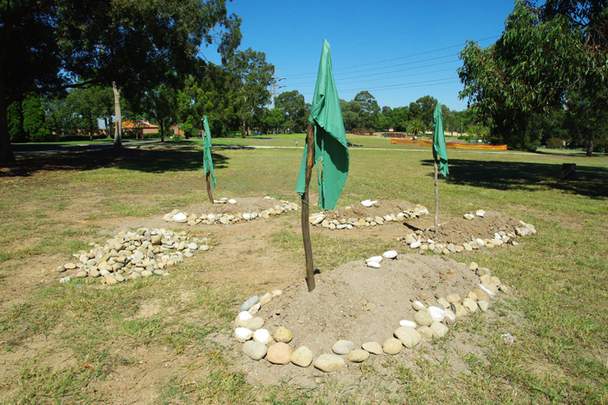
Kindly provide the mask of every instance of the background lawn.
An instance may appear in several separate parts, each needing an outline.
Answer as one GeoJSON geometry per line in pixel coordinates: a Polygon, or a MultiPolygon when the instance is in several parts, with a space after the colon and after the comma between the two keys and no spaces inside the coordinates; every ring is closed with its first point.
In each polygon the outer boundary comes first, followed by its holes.
{"type": "MultiPolygon", "coordinates": [[[[493,308],[494,316],[478,314],[456,325],[454,333],[473,336],[470,343],[479,348],[463,358],[464,368],[457,370],[445,362],[432,362],[422,355],[415,369],[388,358],[384,366],[365,369],[365,379],[348,385],[326,382],[311,390],[285,384],[272,387],[251,386],[231,365],[232,359],[216,342],[216,336],[229,333],[237,305],[250,293],[268,289],[268,284],[240,283],[231,278],[232,267],[218,269],[202,253],[174,268],[170,277],[139,280],[108,288],[77,281],[60,286],[55,268],[91,242],[102,242],[124,224],[136,224],[206,199],[199,142],[135,143],[119,154],[110,147],[82,147],[66,144],[57,149],[15,146],[24,167],[0,175],[0,401],[11,403],[83,402],[234,403],[256,400],[276,403],[403,402],[517,402],[604,403],[608,401],[608,229],[608,158],[512,152],[491,153],[450,150],[450,178],[441,182],[442,209],[446,216],[459,216],[472,209],[496,210],[535,225],[539,232],[516,247],[455,255],[457,261],[475,261],[488,267],[515,291],[512,299],[499,300],[493,308]],[[579,176],[571,181],[560,179],[561,163],[577,163],[579,176]],[[517,337],[515,345],[503,345],[500,335],[506,331],[517,337]],[[139,317],[143,303],[158,309],[152,316],[139,317]],[[226,282],[211,282],[211,274],[224,274],[226,282]]],[[[303,134],[216,139],[214,153],[218,183],[217,195],[231,197],[271,195],[297,201],[293,190],[302,150],[303,134]],[[278,149],[253,149],[246,146],[272,146],[278,149]]],[[[351,173],[340,206],[366,199],[399,199],[433,207],[431,150],[390,145],[386,139],[351,135],[351,173]]],[[[315,232],[313,238],[319,266],[329,268],[390,246],[395,247],[397,242],[315,232]]],[[[300,266],[301,239],[297,230],[298,216],[280,217],[265,239],[278,254],[300,266]]],[[[217,230],[198,227],[191,232],[203,235],[210,232],[214,245],[223,244],[217,230]]]]}

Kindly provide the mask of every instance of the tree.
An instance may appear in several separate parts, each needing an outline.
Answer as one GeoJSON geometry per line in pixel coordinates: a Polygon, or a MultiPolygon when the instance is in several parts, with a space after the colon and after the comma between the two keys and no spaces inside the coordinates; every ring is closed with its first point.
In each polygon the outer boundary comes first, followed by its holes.
{"type": "Polygon", "coordinates": [[[275,97],[275,108],[281,112],[283,117],[282,122],[282,128],[288,132],[302,132],[306,130],[308,112],[305,101],[304,96],[296,90],[292,91],[284,92],[275,97]]]}
{"type": "Polygon", "coordinates": [[[161,84],[150,90],[145,93],[143,104],[145,106],[144,110],[151,119],[158,123],[160,131],[161,142],[163,142],[170,125],[176,122],[178,104],[177,101],[177,92],[169,85],[165,84],[161,84]]]}
{"type": "Polygon", "coordinates": [[[66,98],[66,102],[65,107],[73,114],[72,119],[76,120],[75,125],[78,132],[82,132],[88,135],[91,140],[97,134],[99,126],[98,119],[103,119],[108,129],[111,121],[113,93],[111,88],[107,86],[89,86],[91,87],[76,88],[69,92],[66,98]]]}
{"type": "Polygon", "coordinates": [[[285,122],[285,116],[284,111],[277,107],[274,108],[265,110],[261,121],[262,129],[266,132],[270,132],[275,133],[279,130],[288,126],[285,122]]]}
{"type": "Polygon", "coordinates": [[[377,119],[380,112],[380,108],[374,96],[368,91],[361,91],[355,95],[352,103],[357,103],[355,108],[359,113],[358,124],[360,128],[371,129],[377,129],[377,119]]]}
{"type": "Polygon", "coordinates": [[[430,130],[433,128],[433,113],[436,103],[437,105],[437,100],[431,96],[427,95],[422,97],[421,97],[414,102],[409,104],[409,115],[410,119],[417,119],[422,123],[423,131],[430,130]]]}
{"type": "Polygon", "coordinates": [[[262,115],[264,107],[270,103],[271,99],[271,93],[269,89],[274,82],[274,65],[267,63],[265,53],[256,51],[249,48],[248,50],[235,52],[233,56],[228,60],[227,67],[228,72],[236,78],[236,85],[237,109],[239,118],[241,122],[241,136],[247,136],[255,118],[262,115]]]}
{"type": "Polygon", "coordinates": [[[30,139],[37,140],[45,140],[50,136],[50,131],[47,125],[45,117],[45,113],[41,97],[34,95],[30,95],[24,99],[22,104],[23,114],[23,130],[29,135],[30,139]]]}
{"type": "Polygon", "coordinates": [[[186,73],[190,70],[202,44],[211,44],[217,31],[221,28],[219,50],[223,58],[227,58],[240,42],[239,18],[227,13],[225,0],[183,0],[178,2],[93,0],[86,2],[86,8],[81,0],[58,0],[58,31],[64,56],[66,69],[85,81],[107,85],[113,87],[116,124],[115,145],[119,146],[121,142],[121,117],[120,98],[122,93],[130,99],[136,99],[165,80],[168,72],[186,73]]]}
{"type": "Polygon", "coordinates": [[[15,102],[21,103],[26,94],[33,92],[45,92],[59,85],[63,79],[58,74],[61,62],[55,34],[55,4],[50,1],[29,0],[3,1],[0,7],[0,158],[0,165],[14,163],[14,157],[11,150],[8,123],[8,107],[15,102]]]}
{"type": "MultiPolygon", "coordinates": [[[[562,10],[585,10],[585,4],[595,3],[602,10],[605,28],[606,14],[606,1],[591,2],[587,1],[546,1],[547,7],[533,7],[530,2],[517,1],[514,10],[507,20],[505,30],[497,42],[489,48],[481,49],[476,43],[468,43],[460,54],[464,65],[458,72],[464,87],[459,96],[468,98],[469,106],[474,108],[482,122],[490,127],[490,137],[518,148],[535,148],[540,142],[541,136],[534,124],[536,114],[547,114],[562,108],[569,98],[588,95],[589,99],[601,101],[596,92],[590,89],[605,88],[608,75],[605,51],[596,45],[589,46],[587,40],[595,36],[590,33],[586,34],[573,23],[578,17],[569,17],[562,10]]],[[[598,110],[603,109],[602,104],[598,104],[598,110]]],[[[597,25],[589,23],[589,27],[597,25]]]]}

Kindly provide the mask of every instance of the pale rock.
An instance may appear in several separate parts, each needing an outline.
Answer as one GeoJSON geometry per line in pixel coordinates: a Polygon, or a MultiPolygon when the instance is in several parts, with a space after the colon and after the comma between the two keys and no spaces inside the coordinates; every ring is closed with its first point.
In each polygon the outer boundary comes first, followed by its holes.
{"type": "Polygon", "coordinates": [[[463,300],[463,304],[462,304],[467,311],[471,313],[473,313],[477,311],[477,303],[473,300],[467,297],[463,300]]]}
{"type": "Polygon", "coordinates": [[[366,351],[372,354],[379,355],[383,353],[382,346],[377,342],[370,341],[372,342],[367,342],[363,343],[361,347],[366,351]]]}
{"type": "Polygon", "coordinates": [[[429,306],[428,309],[427,309],[433,321],[440,322],[442,321],[445,316],[445,309],[434,306],[429,306]]]}
{"type": "Polygon", "coordinates": [[[66,276],[61,278],[60,277],[59,282],[60,284],[64,284],[68,283],[71,279],[71,277],[70,276],[66,276]]]}
{"type": "Polygon", "coordinates": [[[473,220],[475,216],[473,214],[469,213],[465,213],[464,216],[465,219],[469,220],[473,220]]]}
{"type": "Polygon", "coordinates": [[[385,340],[382,347],[384,353],[393,355],[398,353],[402,350],[403,346],[400,340],[399,340],[395,338],[390,338],[386,340],[385,340]]]}
{"type": "Polygon", "coordinates": [[[377,204],[377,202],[376,200],[372,200],[369,199],[361,201],[361,205],[362,205],[367,208],[369,208],[377,204]]]}
{"type": "Polygon", "coordinates": [[[274,296],[270,293],[265,293],[267,294],[262,295],[262,297],[260,297],[260,303],[261,305],[265,305],[271,301],[273,297],[274,296]]]}
{"type": "Polygon", "coordinates": [[[428,340],[431,340],[433,337],[433,333],[432,329],[428,326],[422,326],[418,328],[417,331],[422,337],[428,340]]]}
{"type": "Polygon", "coordinates": [[[394,331],[394,336],[398,338],[405,347],[410,348],[414,347],[420,342],[421,338],[420,334],[418,333],[416,329],[408,327],[400,327],[394,331]]]}
{"type": "Polygon", "coordinates": [[[484,210],[480,209],[478,209],[477,211],[476,209],[475,215],[479,217],[485,217],[486,212],[484,210]]]}
{"type": "Polygon", "coordinates": [[[453,311],[452,309],[446,309],[445,311],[445,315],[444,322],[449,325],[451,325],[455,323],[456,321],[456,315],[453,311]]]}
{"type": "Polygon", "coordinates": [[[475,262],[471,262],[469,265],[469,269],[472,271],[476,271],[479,267],[479,265],[475,262]]]}
{"type": "Polygon", "coordinates": [[[339,340],[332,346],[332,350],[334,353],[342,355],[347,354],[354,348],[354,344],[352,341],[346,340],[339,340]]]}
{"type": "Polygon", "coordinates": [[[235,327],[234,335],[236,339],[240,342],[244,342],[249,340],[251,339],[253,335],[253,331],[247,328],[241,327],[237,327],[236,329],[235,327]]]}
{"type": "Polygon", "coordinates": [[[240,311],[246,311],[250,309],[251,307],[259,302],[259,297],[256,295],[249,297],[246,301],[242,303],[240,307],[240,311]]]}
{"type": "Polygon", "coordinates": [[[249,320],[253,318],[252,314],[251,314],[247,311],[241,311],[237,316],[237,320],[241,321],[245,321],[249,320]]]}
{"type": "Polygon", "coordinates": [[[352,362],[359,363],[364,361],[368,359],[370,354],[366,351],[362,349],[355,349],[351,351],[347,354],[347,359],[352,362]]]}
{"type": "Polygon", "coordinates": [[[232,198],[228,200],[228,203],[232,205],[236,204],[237,202],[238,201],[232,198]]]}
{"type": "Polygon", "coordinates": [[[382,256],[387,259],[396,259],[398,255],[397,251],[393,250],[389,250],[389,251],[384,252],[382,256]]]}
{"type": "Polygon", "coordinates": [[[422,326],[428,326],[432,324],[433,320],[432,316],[431,315],[428,310],[424,309],[417,312],[416,313],[414,318],[417,324],[421,325],[422,326]]]}
{"type": "Polygon", "coordinates": [[[257,361],[261,359],[265,356],[267,352],[267,348],[265,344],[255,341],[248,340],[243,345],[242,350],[246,355],[252,359],[257,361]]]}
{"type": "Polygon", "coordinates": [[[290,360],[292,363],[300,367],[306,368],[312,363],[313,357],[313,353],[308,347],[304,346],[300,346],[295,350],[291,353],[290,360]]]}
{"type": "Polygon", "coordinates": [[[419,248],[421,245],[422,244],[420,240],[416,240],[409,244],[410,248],[415,249],[419,248]]]}
{"type": "Polygon", "coordinates": [[[286,327],[280,326],[275,330],[273,334],[273,338],[278,342],[285,343],[289,343],[293,338],[293,333],[288,329],[286,327]]]}
{"type": "Polygon", "coordinates": [[[258,313],[261,308],[261,303],[258,302],[258,303],[252,306],[248,311],[251,315],[254,315],[258,313]]]}
{"type": "Polygon", "coordinates": [[[421,302],[417,300],[412,302],[412,308],[417,311],[421,311],[421,310],[425,309],[425,305],[421,302]]]}
{"type": "Polygon", "coordinates": [[[417,326],[416,322],[409,320],[400,320],[399,324],[400,324],[401,327],[414,328],[418,327],[417,326]]]}
{"type": "Polygon", "coordinates": [[[381,266],[379,262],[373,261],[366,261],[366,263],[367,267],[377,269],[381,268],[381,266]]]}
{"type": "Polygon", "coordinates": [[[253,334],[253,340],[262,344],[266,345],[270,343],[272,339],[270,332],[266,329],[257,329],[253,334]]]}
{"type": "Polygon", "coordinates": [[[271,292],[271,293],[273,297],[276,297],[282,295],[282,290],[278,289],[276,289],[271,292]]]}
{"type": "Polygon", "coordinates": [[[436,301],[444,308],[449,308],[450,306],[450,302],[445,298],[441,297],[436,301]]]}
{"type": "Polygon", "coordinates": [[[479,300],[477,303],[479,307],[482,312],[486,312],[489,308],[489,302],[484,300],[479,300]]]}
{"type": "Polygon", "coordinates": [[[438,322],[433,322],[433,323],[430,327],[435,338],[441,338],[445,336],[449,330],[447,326],[442,323],[438,322]]]}
{"type": "Polygon", "coordinates": [[[486,302],[490,301],[490,296],[487,292],[480,288],[476,288],[471,291],[471,292],[477,301],[486,301],[486,302]]]}
{"type": "Polygon", "coordinates": [[[327,372],[333,372],[337,371],[346,367],[345,361],[339,356],[334,354],[321,354],[314,362],[314,367],[322,371],[327,372]]]}
{"type": "Polygon", "coordinates": [[[187,222],[188,218],[186,214],[182,212],[176,212],[172,217],[172,221],[180,223],[184,223],[187,222]]]}
{"type": "Polygon", "coordinates": [[[292,352],[292,348],[287,344],[282,342],[278,342],[269,346],[266,355],[266,360],[274,364],[280,365],[284,365],[289,363],[292,352]]]}
{"type": "Polygon", "coordinates": [[[452,294],[447,295],[447,301],[451,304],[459,303],[461,300],[460,296],[457,294],[454,293],[452,294]]]}
{"type": "Polygon", "coordinates": [[[469,314],[468,313],[464,306],[460,303],[454,303],[456,304],[452,304],[452,309],[457,319],[465,316],[469,314]]]}

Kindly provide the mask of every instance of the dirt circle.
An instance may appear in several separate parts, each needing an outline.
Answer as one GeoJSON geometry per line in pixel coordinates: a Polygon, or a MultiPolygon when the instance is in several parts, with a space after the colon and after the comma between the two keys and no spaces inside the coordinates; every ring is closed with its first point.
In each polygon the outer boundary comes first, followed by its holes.
{"type": "Polygon", "coordinates": [[[229,197],[228,199],[234,198],[236,200],[236,204],[231,204],[227,202],[211,204],[208,200],[195,205],[191,205],[183,209],[183,212],[190,214],[200,215],[213,213],[214,214],[234,214],[238,213],[260,211],[272,208],[282,203],[282,201],[271,197],[265,196],[267,197],[229,197]]]}
{"type": "MultiPolygon", "coordinates": [[[[261,316],[265,321],[264,327],[272,332],[279,326],[287,327],[294,333],[294,339],[290,344],[294,349],[303,344],[311,349],[316,357],[323,353],[331,353],[332,345],[339,339],[352,340],[358,348],[363,342],[374,341],[381,343],[393,335],[394,330],[399,327],[399,321],[405,319],[413,320],[415,313],[410,302],[417,299],[428,305],[438,305],[437,298],[456,293],[463,297],[479,284],[479,277],[464,264],[443,257],[408,254],[399,256],[396,260],[384,260],[380,269],[370,269],[362,261],[351,262],[316,277],[316,290],[308,292],[304,281],[285,289],[282,294],[263,306],[257,316],[261,316]]],[[[320,375],[312,366],[304,369],[291,364],[282,366],[271,366],[265,359],[257,362],[240,353],[244,371],[252,382],[272,384],[284,379],[300,380],[320,375]]]]}

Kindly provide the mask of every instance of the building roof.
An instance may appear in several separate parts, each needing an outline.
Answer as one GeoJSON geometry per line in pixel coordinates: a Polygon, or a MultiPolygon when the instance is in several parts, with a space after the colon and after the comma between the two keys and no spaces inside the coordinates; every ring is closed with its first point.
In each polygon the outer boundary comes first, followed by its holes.
{"type": "Polygon", "coordinates": [[[159,129],[159,126],[151,123],[145,120],[124,120],[123,119],[122,124],[123,129],[159,129]]]}

